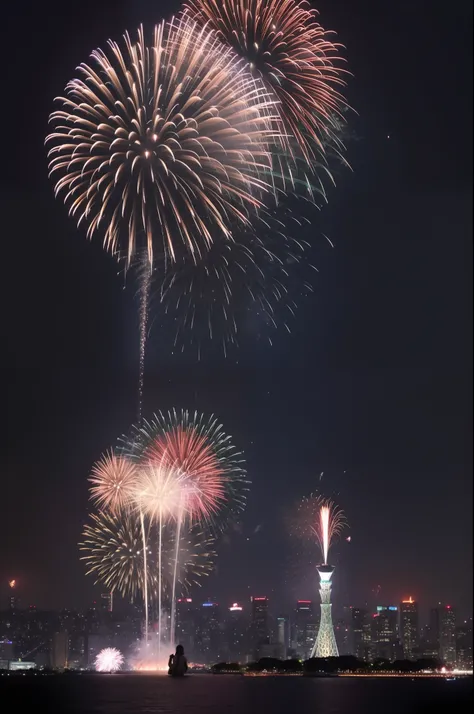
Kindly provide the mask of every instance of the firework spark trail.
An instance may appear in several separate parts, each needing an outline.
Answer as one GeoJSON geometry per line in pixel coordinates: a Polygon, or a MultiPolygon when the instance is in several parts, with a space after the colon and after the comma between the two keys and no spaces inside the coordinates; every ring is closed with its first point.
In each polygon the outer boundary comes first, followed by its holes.
{"type": "Polygon", "coordinates": [[[63,106],[49,117],[54,129],[47,138],[50,175],[55,179],[55,193],[63,196],[77,222],[88,224],[87,237],[104,228],[104,247],[116,256],[124,255],[128,267],[141,249],[145,249],[151,265],[155,254],[164,254],[172,261],[180,244],[197,256],[207,249],[213,240],[210,227],[219,235],[230,238],[229,219],[248,224],[250,215],[259,210],[271,187],[262,177],[272,167],[267,143],[278,141],[281,132],[275,129],[278,119],[275,103],[260,80],[252,76],[230,48],[226,48],[209,30],[199,28],[188,17],[157,25],[151,45],[147,45],[142,28],[135,43],[125,34],[123,51],[116,42],[110,41],[107,53],[99,49],[92,52],[93,66],[82,63],[79,68],[81,78],[72,80],[66,87],[66,98],[59,98],[63,106]]]}
{"type": "Polygon", "coordinates": [[[142,415],[145,363],[149,309],[149,301],[152,271],[148,263],[146,261],[142,268],[140,278],[140,299],[139,322],[139,373],[138,396],[138,420],[140,423],[142,415]]]}
{"type": "MultiPolygon", "coordinates": [[[[161,658],[162,632],[162,559],[163,543],[162,539],[165,520],[169,518],[178,519],[178,513],[181,503],[181,496],[183,484],[183,478],[177,470],[169,467],[161,460],[157,462],[149,461],[148,465],[141,469],[135,497],[135,502],[141,514],[146,514],[151,521],[156,523],[158,528],[158,618],[159,636],[158,640],[159,658],[161,658]]],[[[147,573],[146,560],[144,556],[144,568],[147,573]]]]}
{"type": "Polygon", "coordinates": [[[339,536],[347,524],[344,512],[336,506],[334,502],[317,494],[312,494],[300,501],[295,511],[289,516],[288,523],[291,533],[308,544],[314,543],[314,538],[320,548],[323,564],[327,565],[329,550],[333,541],[339,536]]]}
{"type": "Polygon", "coordinates": [[[140,522],[142,538],[143,568],[143,592],[145,611],[145,645],[148,645],[149,622],[149,612],[148,589],[148,579],[147,556],[147,544],[146,540],[144,516],[142,511],[140,511],[140,522]]]}
{"type": "Polygon", "coordinates": [[[322,506],[320,512],[320,528],[322,537],[322,541],[323,563],[327,565],[327,559],[329,547],[329,526],[330,510],[328,506],[322,506]]]}
{"type": "Polygon", "coordinates": [[[347,105],[339,89],[345,84],[341,67],[340,46],[331,41],[330,34],[316,21],[317,11],[308,8],[308,3],[297,0],[186,0],[184,13],[203,25],[215,29],[218,38],[235,50],[239,56],[244,58],[252,71],[262,78],[266,85],[279,100],[279,113],[286,131],[288,150],[293,153],[292,136],[306,161],[310,162],[324,155],[327,143],[339,146],[338,125],[343,118],[342,111],[347,105]]]}
{"type": "Polygon", "coordinates": [[[327,565],[328,559],[328,553],[332,542],[341,532],[346,523],[345,517],[343,511],[337,507],[332,501],[325,500],[321,500],[319,508],[319,518],[316,523],[312,528],[317,538],[323,557],[323,564],[327,565]]]}
{"type": "Polygon", "coordinates": [[[101,672],[112,673],[118,671],[122,666],[124,662],[124,657],[118,649],[110,647],[100,651],[95,660],[95,667],[97,672],[101,672]]]}

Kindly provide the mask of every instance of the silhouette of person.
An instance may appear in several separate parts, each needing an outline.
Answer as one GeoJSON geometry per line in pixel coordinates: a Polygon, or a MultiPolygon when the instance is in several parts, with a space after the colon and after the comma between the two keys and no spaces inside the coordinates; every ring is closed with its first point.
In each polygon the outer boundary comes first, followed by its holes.
{"type": "Polygon", "coordinates": [[[182,645],[177,645],[175,654],[170,654],[168,665],[169,669],[168,671],[169,675],[175,677],[179,677],[184,676],[188,669],[187,660],[184,654],[184,649],[182,645]]]}

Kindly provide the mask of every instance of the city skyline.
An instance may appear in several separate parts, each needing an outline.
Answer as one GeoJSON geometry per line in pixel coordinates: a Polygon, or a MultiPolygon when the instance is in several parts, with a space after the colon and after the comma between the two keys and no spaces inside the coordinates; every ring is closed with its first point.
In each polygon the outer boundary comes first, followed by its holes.
{"type": "MultiPolygon", "coordinates": [[[[292,610],[286,614],[277,613],[266,596],[258,595],[245,602],[234,602],[230,605],[209,600],[182,598],[177,599],[177,639],[196,666],[211,665],[221,662],[238,662],[242,665],[265,658],[307,660],[315,655],[314,651],[321,622],[318,603],[301,599],[294,602],[292,610]]],[[[10,599],[7,609],[0,610],[0,661],[18,662],[18,658],[40,666],[83,668],[93,667],[99,652],[111,647],[124,655],[125,666],[140,667],[143,624],[141,606],[121,601],[115,609],[109,594],[103,593],[100,600],[83,612],[64,609],[57,612],[18,608],[18,600],[10,599]]],[[[335,622],[335,633],[340,657],[352,656],[370,665],[379,661],[422,660],[437,660],[452,668],[473,669],[472,617],[464,621],[457,616],[456,609],[449,605],[430,607],[429,621],[421,623],[418,618],[418,602],[411,597],[397,605],[379,604],[374,611],[346,605],[341,616],[335,622]],[[407,629],[407,615],[411,625],[407,629]]],[[[151,632],[155,632],[157,621],[152,624],[151,632]]]]}
{"type": "MultiPolygon", "coordinates": [[[[284,523],[290,505],[316,488],[337,499],[349,520],[351,542],[343,540],[334,547],[335,578],[332,595],[335,613],[347,602],[400,602],[411,593],[420,603],[453,602],[468,617],[472,599],[472,498],[470,331],[470,191],[472,180],[463,128],[469,119],[462,76],[449,67],[466,67],[464,32],[472,13],[453,12],[425,27],[428,5],[411,8],[410,24],[398,10],[363,1],[354,20],[349,1],[319,3],[322,23],[338,31],[355,79],[349,81],[348,100],[358,113],[349,121],[348,158],[354,171],[336,171],[337,190],[328,192],[328,205],[311,216],[312,226],[301,228],[301,238],[313,242],[316,292],[302,297],[290,332],[278,330],[271,346],[263,342],[264,319],[252,313],[240,348],[225,358],[211,348],[199,363],[191,353],[176,353],[172,337],[157,317],[151,325],[143,415],[177,406],[216,414],[244,453],[252,486],[242,521],[219,540],[217,569],[203,589],[219,601],[230,592],[237,602],[253,593],[264,593],[282,613],[297,597],[317,600],[317,561],[296,557],[284,523]],[[447,98],[438,102],[439,82],[433,78],[430,49],[449,36],[447,98]],[[420,40],[416,50],[417,74],[398,62],[398,47],[412,41],[413,28],[420,40]],[[452,577],[439,579],[440,563],[450,561],[452,577]],[[461,125],[452,131],[452,106],[461,125]],[[450,138],[438,151],[439,135],[450,138]]],[[[52,102],[91,50],[142,21],[150,25],[179,6],[168,1],[158,10],[142,0],[133,4],[105,2],[107,29],[95,12],[80,12],[71,42],[69,18],[59,3],[51,2],[47,13],[33,6],[26,22],[10,7],[11,25],[24,27],[24,49],[12,46],[12,73],[6,80],[22,142],[7,143],[1,197],[6,232],[16,238],[4,242],[4,262],[15,267],[5,275],[2,317],[8,348],[2,355],[2,374],[8,420],[2,435],[2,503],[0,566],[0,592],[14,578],[25,599],[42,607],[85,607],[97,592],[78,559],[77,545],[90,508],[86,483],[92,464],[135,421],[138,354],[135,286],[130,275],[125,282],[113,261],[71,224],[47,182],[43,143],[52,102]],[[37,76],[45,78],[25,94],[23,78],[37,76]]]]}

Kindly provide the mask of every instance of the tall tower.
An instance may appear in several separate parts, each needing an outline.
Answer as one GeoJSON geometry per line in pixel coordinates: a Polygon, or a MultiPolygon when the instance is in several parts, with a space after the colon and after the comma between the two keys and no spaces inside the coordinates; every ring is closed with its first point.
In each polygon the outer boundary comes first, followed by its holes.
{"type": "Polygon", "coordinates": [[[317,567],[320,580],[321,612],[320,625],[316,640],[311,655],[313,657],[322,658],[339,656],[338,650],[334,633],[332,618],[331,591],[331,578],[335,568],[330,565],[325,564],[317,567]]]}

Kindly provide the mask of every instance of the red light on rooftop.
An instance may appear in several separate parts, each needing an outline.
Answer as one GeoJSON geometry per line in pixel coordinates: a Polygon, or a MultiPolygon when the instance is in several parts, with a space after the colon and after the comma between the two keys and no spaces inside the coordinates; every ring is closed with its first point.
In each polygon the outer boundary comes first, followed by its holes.
{"type": "Polygon", "coordinates": [[[269,598],[265,597],[253,597],[253,600],[256,601],[265,601],[269,598]]]}
{"type": "Polygon", "coordinates": [[[446,609],[451,609],[451,606],[450,605],[446,605],[446,609]]]}
{"type": "Polygon", "coordinates": [[[305,604],[311,604],[312,601],[310,600],[299,600],[296,602],[300,603],[305,604]]]}

